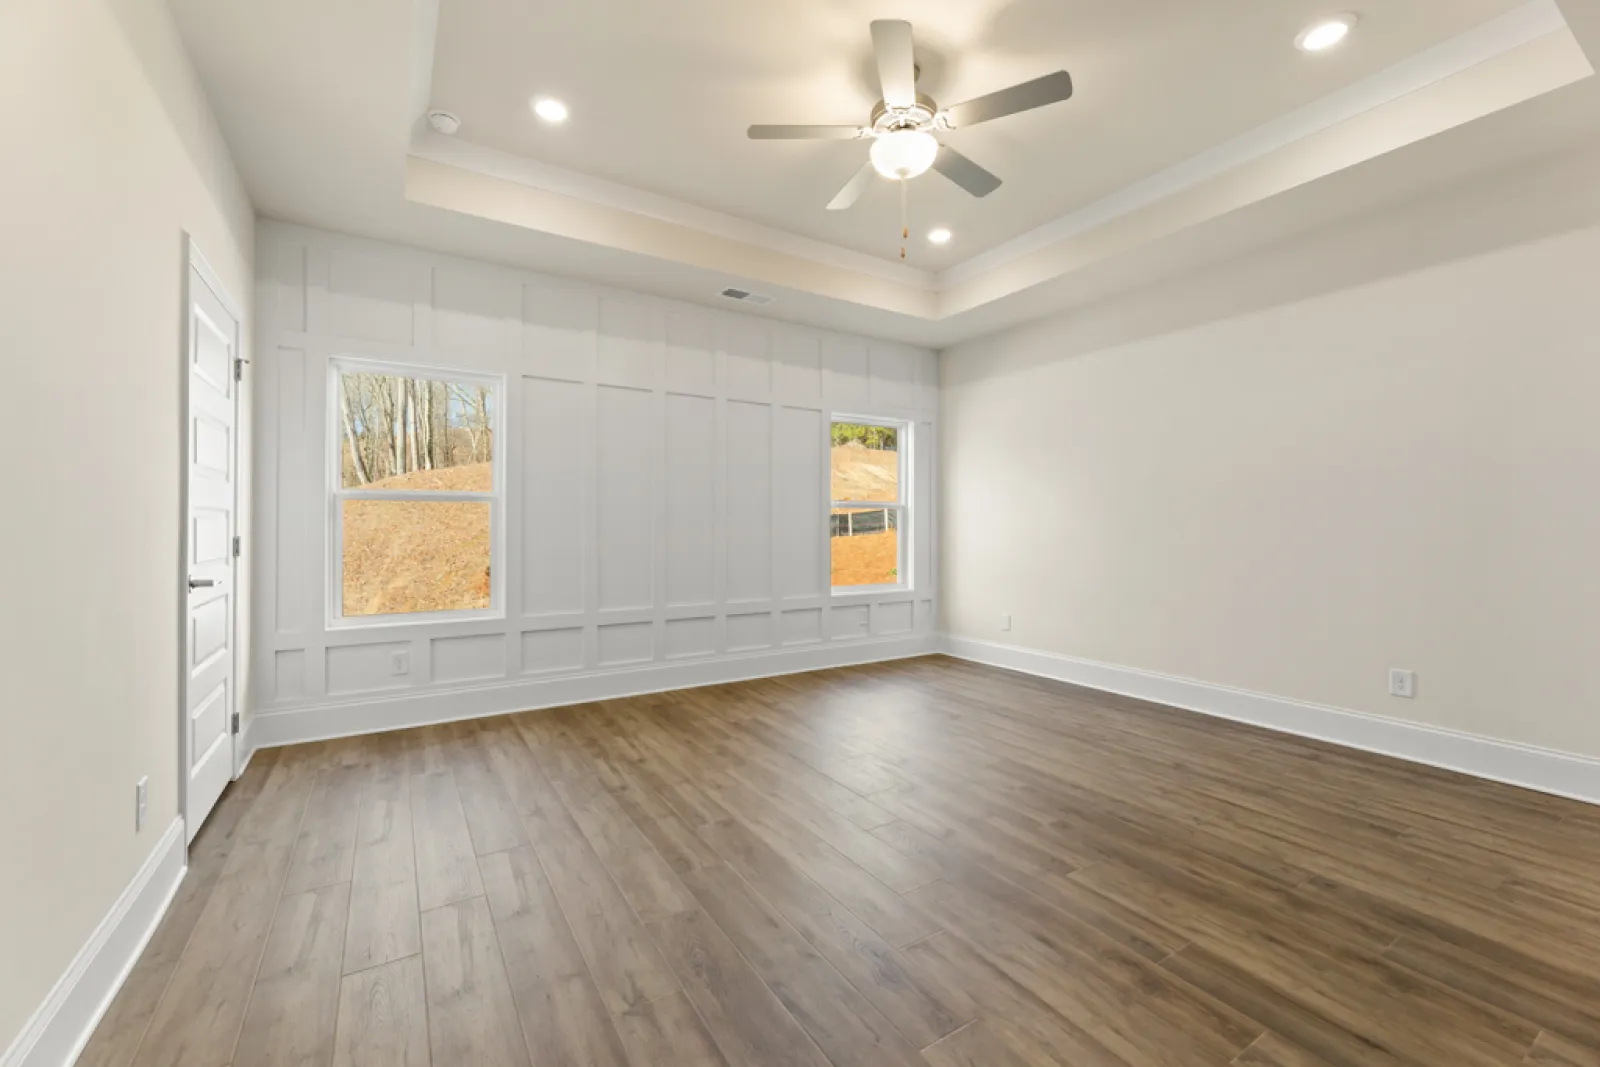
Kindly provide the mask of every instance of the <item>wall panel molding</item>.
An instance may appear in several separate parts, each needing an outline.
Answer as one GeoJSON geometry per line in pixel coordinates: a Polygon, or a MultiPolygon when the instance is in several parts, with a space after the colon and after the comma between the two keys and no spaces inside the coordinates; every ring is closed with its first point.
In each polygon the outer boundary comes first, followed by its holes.
{"type": "Polygon", "coordinates": [[[254,424],[263,491],[255,516],[254,677],[246,707],[262,717],[260,743],[328,735],[315,719],[361,720],[349,707],[475,695],[488,685],[528,691],[610,692],[606,686],[579,680],[666,667],[670,676],[721,678],[714,665],[790,649],[823,660],[839,639],[864,648],[881,638],[927,639],[934,614],[873,604],[927,601],[935,596],[931,442],[938,415],[937,360],[932,352],[459,259],[409,248],[263,220],[257,238],[260,302],[257,344],[264,386],[254,424]],[[505,618],[331,629],[326,625],[328,361],[340,355],[505,376],[505,424],[498,446],[505,460],[505,618]],[[827,423],[833,413],[902,418],[915,424],[912,591],[835,598],[828,588],[827,423]],[[409,653],[409,673],[391,673],[397,651],[409,653]]]}
{"type": "Polygon", "coordinates": [[[503,683],[418,692],[382,694],[380,698],[343,701],[258,714],[251,739],[257,749],[559,706],[926,655],[937,651],[937,639],[932,633],[810,645],[806,647],[650,663],[546,678],[534,676],[503,683]]]}

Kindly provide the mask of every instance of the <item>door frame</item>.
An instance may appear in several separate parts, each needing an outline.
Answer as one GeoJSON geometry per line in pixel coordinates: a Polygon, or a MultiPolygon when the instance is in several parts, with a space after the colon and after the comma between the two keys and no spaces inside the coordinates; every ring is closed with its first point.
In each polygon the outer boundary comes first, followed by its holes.
{"type": "MultiPolygon", "coordinates": [[[[179,362],[180,431],[179,438],[179,517],[177,602],[178,606],[178,688],[177,692],[178,772],[178,813],[186,819],[189,776],[188,648],[189,562],[191,537],[189,475],[191,441],[190,426],[190,401],[192,296],[191,277],[197,273],[234,321],[234,358],[242,360],[243,322],[241,307],[198,248],[192,234],[183,233],[179,362]]],[[[243,770],[240,732],[232,731],[233,716],[241,712],[239,647],[239,570],[242,554],[232,560],[234,586],[231,609],[229,641],[232,677],[227,714],[230,734],[230,778],[236,781],[243,770]]],[[[233,431],[231,437],[234,535],[241,535],[238,529],[240,497],[239,486],[242,445],[239,433],[243,375],[236,373],[233,395],[233,431]]],[[[186,839],[191,840],[198,828],[186,828],[186,839]]]]}

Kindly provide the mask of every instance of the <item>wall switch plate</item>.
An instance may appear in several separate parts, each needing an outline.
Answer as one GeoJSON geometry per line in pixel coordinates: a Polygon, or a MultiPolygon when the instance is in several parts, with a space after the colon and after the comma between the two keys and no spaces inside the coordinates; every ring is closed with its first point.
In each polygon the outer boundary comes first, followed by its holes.
{"type": "Polygon", "coordinates": [[[999,629],[1005,633],[1011,630],[1011,614],[1002,614],[1000,617],[1000,624],[999,629]]]}
{"type": "Polygon", "coordinates": [[[1389,673],[1389,692],[1392,696],[1410,699],[1415,697],[1415,674],[1412,670],[1398,669],[1391,669],[1389,673]]]}
{"type": "Polygon", "coordinates": [[[135,828],[136,832],[142,830],[147,815],[148,799],[148,777],[144,776],[136,784],[136,807],[135,828]]]}
{"type": "Polygon", "coordinates": [[[408,675],[410,671],[409,651],[393,651],[391,655],[391,675],[400,676],[408,675]]]}

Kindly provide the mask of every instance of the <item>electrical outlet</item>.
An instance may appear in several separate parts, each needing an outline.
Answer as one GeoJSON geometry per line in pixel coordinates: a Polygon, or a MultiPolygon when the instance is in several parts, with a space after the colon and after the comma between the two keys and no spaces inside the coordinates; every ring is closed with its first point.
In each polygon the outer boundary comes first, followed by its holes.
{"type": "Polygon", "coordinates": [[[1001,614],[999,629],[1005,633],[1011,630],[1011,614],[1001,614]]]}
{"type": "Polygon", "coordinates": [[[136,784],[136,807],[135,828],[136,832],[142,830],[147,815],[148,799],[148,776],[140,778],[136,784]]]}
{"type": "Polygon", "coordinates": [[[1389,673],[1389,692],[1392,696],[1409,699],[1414,698],[1416,686],[1415,674],[1412,670],[1398,669],[1391,669],[1389,673]]]}
{"type": "Polygon", "coordinates": [[[393,651],[391,655],[391,675],[400,676],[408,675],[410,671],[409,651],[393,651]]]}

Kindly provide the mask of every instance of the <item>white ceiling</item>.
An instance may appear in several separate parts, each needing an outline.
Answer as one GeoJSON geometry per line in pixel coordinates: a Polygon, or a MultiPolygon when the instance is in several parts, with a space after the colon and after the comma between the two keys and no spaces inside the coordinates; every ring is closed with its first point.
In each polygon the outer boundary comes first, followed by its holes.
{"type": "Polygon", "coordinates": [[[1313,58],[1292,49],[1294,32],[1325,8],[1299,0],[1144,0],[1017,0],[1010,4],[940,0],[868,10],[841,0],[602,0],[540,5],[515,0],[169,0],[255,206],[271,217],[702,302],[730,282],[779,297],[762,315],[936,346],[1125,291],[1451,182],[1596,139],[1600,94],[1581,45],[1600,56],[1600,0],[1388,0],[1368,11],[1345,49],[1313,58]],[[899,15],[914,21],[925,86],[946,105],[1065,65],[1078,83],[1073,101],[950,135],[950,141],[1008,180],[997,194],[976,202],[930,174],[909,187],[918,230],[937,220],[958,231],[945,259],[916,244],[911,265],[898,264],[888,184],[849,212],[830,216],[820,209],[855,165],[863,143],[748,143],[747,123],[860,121],[873,98],[866,21],[899,15]],[[526,109],[533,93],[560,95],[574,110],[566,128],[543,127],[526,109]],[[430,103],[457,111],[466,123],[457,138],[430,137],[419,117],[430,103]]]}
{"type": "Polygon", "coordinates": [[[828,213],[824,206],[867,157],[865,142],[751,142],[744,133],[751,123],[862,123],[878,98],[867,27],[871,17],[911,20],[923,90],[945,106],[1065,67],[1074,76],[1075,97],[1064,103],[944,135],[945,141],[1004,178],[1001,189],[979,201],[932,172],[907,186],[913,233],[919,238],[935,223],[951,227],[957,239],[942,249],[914,239],[907,262],[937,272],[1518,7],[1523,0],[1388,0],[1371,6],[1344,47],[1312,56],[1293,47],[1294,35],[1328,9],[1322,0],[889,0],[867,7],[842,0],[586,0],[580,3],[532,4],[524,0],[440,0],[431,100],[464,120],[460,138],[883,258],[899,260],[898,189],[878,179],[852,210],[828,213]],[[554,95],[571,105],[572,119],[559,129],[538,122],[527,105],[535,94],[554,95]]]}

